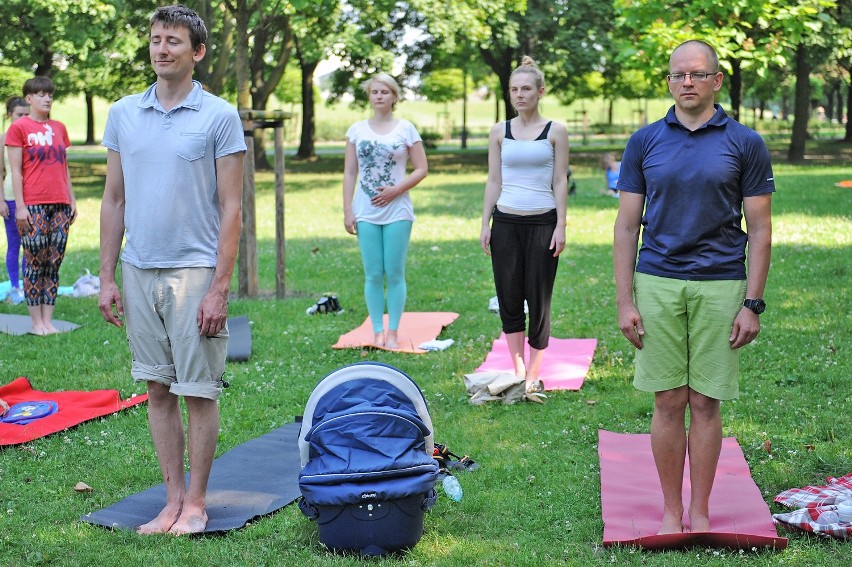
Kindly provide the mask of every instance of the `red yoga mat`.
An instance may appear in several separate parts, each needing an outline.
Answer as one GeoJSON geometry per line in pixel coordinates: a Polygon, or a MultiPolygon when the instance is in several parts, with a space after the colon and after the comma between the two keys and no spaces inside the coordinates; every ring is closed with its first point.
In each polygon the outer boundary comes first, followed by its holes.
{"type": "MultiPolygon", "coordinates": [[[[603,542],[604,546],[619,545],[633,545],[648,549],[676,549],[698,546],[750,549],[754,547],[770,547],[780,551],[787,547],[787,538],[778,537],[769,508],[750,475],[750,471],[735,438],[724,438],[710,503],[711,532],[704,532],[657,535],[662,519],[662,493],[651,450],[649,434],[622,434],[599,430],[598,450],[601,468],[601,494],[604,529],[603,542]]],[[[684,481],[684,502],[689,500],[689,469],[687,464],[684,481]]],[[[688,529],[688,516],[685,511],[683,523],[688,529]]]]}
{"type": "MultiPolygon", "coordinates": [[[[545,390],[579,390],[589,370],[598,339],[560,339],[551,337],[543,359],[540,374],[545,390]]],[[[476,372],[496,372],[514,374],[514,367],[510,357],[505,335],[501,333],[500,337],[493,342],[492,348],[485,360],[476,370],[476,372]]],[[[525,342],[525,357],[529,356],[529,345],[525,342]]]]}
{"type": "Polygon", "coordinates": [[[83,422],[116,412],[147,401],[147,394],[132,397],[127,400],[121,400],[117,390],[43,392],[32,389],[29,379],[20,377],[10,383],[0,387],[0,397],[10,405],[20,402],[46,400],[55,401],[59,407],[57,413],[37,420],[25,425],[0,423],[0,446],[22,444],[77,425],[83,422]]]}
{"type": "MultiPolygon", "coordinates": [[[[457,319],[459,314],[450,312],[404,312],[401,318],[398,333],[400,349],[389,349],[373,346],[374,335],[371,322],[369,317],[357,328],[341,336],[332,348],[338,349],[353,348],[379,348],[393,352],[401,352],[417,354],[422,354],[429,351],[419,348],[419,344],[436,339],[444,328],[457,319]]],[[[388,316],[384,314],[384,328],[387,329],[388,323],[388,316]]]]}

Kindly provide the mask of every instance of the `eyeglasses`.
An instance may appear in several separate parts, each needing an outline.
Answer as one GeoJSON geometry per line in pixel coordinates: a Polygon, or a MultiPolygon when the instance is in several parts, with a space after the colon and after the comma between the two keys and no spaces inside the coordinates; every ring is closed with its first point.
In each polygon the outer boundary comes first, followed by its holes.
{"type": "Polygon", "coordinates": [[[667,75],[668,80],[673,83],[679,83],[684,81],[687,76],[689,76],[693,82],[698,81],[704,81],[715,76],[718,72],[704,72],[682,73],[674,73],[667,75]]]}

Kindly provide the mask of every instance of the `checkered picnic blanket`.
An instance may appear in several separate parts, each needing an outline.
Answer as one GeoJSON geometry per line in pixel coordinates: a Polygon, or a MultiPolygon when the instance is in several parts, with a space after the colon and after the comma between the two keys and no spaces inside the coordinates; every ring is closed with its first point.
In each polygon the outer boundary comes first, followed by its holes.
{"type": "Polygon", "coordinates": [[[779,514],[773,514],[773,518],[776,522],[817,534],[842,539],[852,539],[852,522],[840,522],[836,514],[837,508],[836,503],[845,500],[852,500],[852,472],[839,478],[831,477],[826,478],[828,484],[823,486],[806,486],[802,488],[793,488],[782,492],[775,497],[774,501],[790,507],[799,507],[799,509],[791,512],[779,514]]]}

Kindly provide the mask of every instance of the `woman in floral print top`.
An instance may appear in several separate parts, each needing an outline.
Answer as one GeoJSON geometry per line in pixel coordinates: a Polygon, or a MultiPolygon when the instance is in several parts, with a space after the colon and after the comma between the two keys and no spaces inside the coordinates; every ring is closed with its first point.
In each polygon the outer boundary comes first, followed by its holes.
{"type": "Polygon", "coordinates": [[[355,123],[347,132],[343,192],[344,224],[346,231],[358,237],[365,274],[365,297],[374,333],[374,346],[391,349],[399,348],[398,329],[406,298],[405,266],[412,225],[415,218],[409,190],[425,178],[428,172],[428,164],[420,135],[411,123],[392,116],[399,97],[399,85],[388,74],[379,74],[362,83],[362,87],[368,95],[373,114],[371,118],[355,123]],[[388,326],[386,332],[383,324],[385,305],[388,313],[388,326]],[[413,168],[406,176],[406,166],[410,160],[413,168]]]}

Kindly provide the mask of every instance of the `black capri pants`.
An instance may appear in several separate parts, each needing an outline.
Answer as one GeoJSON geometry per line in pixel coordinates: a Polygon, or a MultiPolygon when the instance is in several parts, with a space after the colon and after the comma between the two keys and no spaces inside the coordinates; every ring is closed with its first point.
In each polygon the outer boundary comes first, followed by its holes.
{"type": "Polygon", "coordinates": [[[559,259],[553,256],[554,251],[549,248],[557,220],[556,209],[538,215],[515,215],[502,212],[495,208],[492,215],[491,238],[490,242],[492,265],[502,324],[504,333],[524,332],[525,326],[524,299],[528,303],[529,319],[528,341],[531,347],[543,351],[549,344],[551,321],[550,313],[553,290],[559,259]]]}

